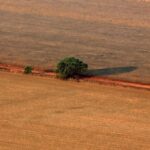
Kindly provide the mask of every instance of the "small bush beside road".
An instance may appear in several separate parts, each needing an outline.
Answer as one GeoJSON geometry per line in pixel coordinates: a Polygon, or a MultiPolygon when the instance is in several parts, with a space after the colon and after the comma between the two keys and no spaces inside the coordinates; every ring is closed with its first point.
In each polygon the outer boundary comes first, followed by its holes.
{"type": "Polygon", "coordinates": [[[31,74],[33,69],[31,66],[26,66],[24,69],[24,73],[27,74],[31,74]]]}

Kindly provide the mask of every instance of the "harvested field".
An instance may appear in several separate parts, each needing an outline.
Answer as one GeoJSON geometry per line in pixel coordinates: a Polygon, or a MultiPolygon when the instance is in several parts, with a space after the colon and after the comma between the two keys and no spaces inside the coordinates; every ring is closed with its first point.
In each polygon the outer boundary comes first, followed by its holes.
{"type": "Polygon", "coordinates": [[[9,63],[26,65],[27,64],[44,67],[54,67],[58,60],[66,56],[76,56],[82,59],[90,65],[90,68],[98,71],[103,68],[106,69],[106,73],[101,75],[117,78],[147,83],[150,83],[150,14],[150,2],[142,0],[91,0],[32,0],[28,1],[24,0],[0,0],[0,61],[3,63],[9,63]],[[117,70],[125,67],[126,71],[115,73],[108,70],[117,70]],[[135,68],[133,70],[129,68],[135,68]],[[108,74],[107,72],[112,72],[108,74]]]}
{"type": "Polygon", "coordinates": [[[150,149],[149,140],[150,142],[150,91],[141,90],[126,88],[100,85],[81,82],[79,83],[71,81],[67,82],[49,78],[6,73],[0,72],[0,150],[50,150],[101,150],[146,150],[150,149]]]}

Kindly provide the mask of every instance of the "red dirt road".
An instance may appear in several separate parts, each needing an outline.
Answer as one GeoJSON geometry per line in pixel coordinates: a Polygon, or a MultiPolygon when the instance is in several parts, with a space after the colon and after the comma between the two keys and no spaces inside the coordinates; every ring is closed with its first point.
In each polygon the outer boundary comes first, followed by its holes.
{"type": "MultiPolygon", "coordinates": [[[[138,83],[134,82],[130,82],[121,80],[117,80],[109,78],[103,77],[85,77],[87,78],[83,78],[82,81],[94,82],[97,83],[106,84],[118,86],[130,87],[137,88],[145,89],[150,90],[150,84],[138,83]]],[[[14,73],[23,73],[24,69],[24,67],[22,66],[7,64],[0,64],[0,70],[6,71],[14,73]]],[[[33,73],[33,75],[48,76],[52,77],[56,77],[56,74],[52,72],[47,72],[44,70],[40,68],[34,68],[33,73]]]]}

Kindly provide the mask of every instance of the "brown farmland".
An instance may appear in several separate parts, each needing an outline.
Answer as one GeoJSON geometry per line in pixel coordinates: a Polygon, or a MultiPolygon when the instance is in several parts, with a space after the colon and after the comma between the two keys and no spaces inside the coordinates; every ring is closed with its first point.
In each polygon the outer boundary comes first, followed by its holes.
{"type": "Polygon", "coordinates": [[[82,82],[79,83],[75,82],[60,81],[55,79],[40,77],[28,76],[16,74],[4,73],[0,72],[0,150],[150,150],[150,142],[150,91],[140,90],[127,88],[106,86],[82,82]]]}
{"type": "Polygon", "coordinates": [[[150,26],[150,5],[149,1],[131,0],[55,0],[29,0],[31,1],[23,0],[0,0],[0,61],[4,63],[23,64],[23,65],[27,64],[44,67],[55,67],[56,62],[60,59],[66,56],[76,56],[81,58],[89,64],[91,69],[95,69],[96,74],[100,71],[99,75],[109,76],[117,78],[148,83],[150,83],[150,26]],[[102,68],[107,68],[101,71],[102,68]]]}

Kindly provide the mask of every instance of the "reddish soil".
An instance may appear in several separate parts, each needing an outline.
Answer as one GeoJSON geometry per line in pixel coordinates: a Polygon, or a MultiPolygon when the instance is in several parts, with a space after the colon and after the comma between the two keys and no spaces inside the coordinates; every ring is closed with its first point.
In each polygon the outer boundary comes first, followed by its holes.
{"type": "MultiPolygon", "coordinates": [[[[23,73],[24,71],[24,66],[19,65],[21,66],[17,65],[5,64],[0,64],[0,70],[6,71],[14,73],[23,73]]],[[[48,76],[55,76],[55,73],[51,72],[47,72],[40,68],[35,67],[33,70],[33,74],[32,72],[33,75],[48,76]]]]}
{"type": "Polygon", "coordinates": [[[133,82],[126,81],[113,79],[104,77],[88,77],[90,78],[86,78],[83,80],[94,82],[105,84],[113,85],[118,86],[130,87],[137,88],[147,89],[150,90],[150,84],[146,84],[133,82]]]}
{"type": "MultiPolygon", "coordinates": [[[[137,88],[145,89],[150,90],[150,84],[139,83],[126,81],[113,79],[105,77],[86,77],[81,79],[84,81],[93,82],[97,83],[113,85],[118,86],[130,87],[137,88]]],[[[0,64],[0,70],[5,71],[11,72],[14,73],[23,73],[24,69],[24,67],[23,66],[7,64],[0,64]]],[[[43,76],[56,77],[56,73],[48,71],[46,71],[40,68],[35,67],[32,74],[35,75],[43,76]]]]}

